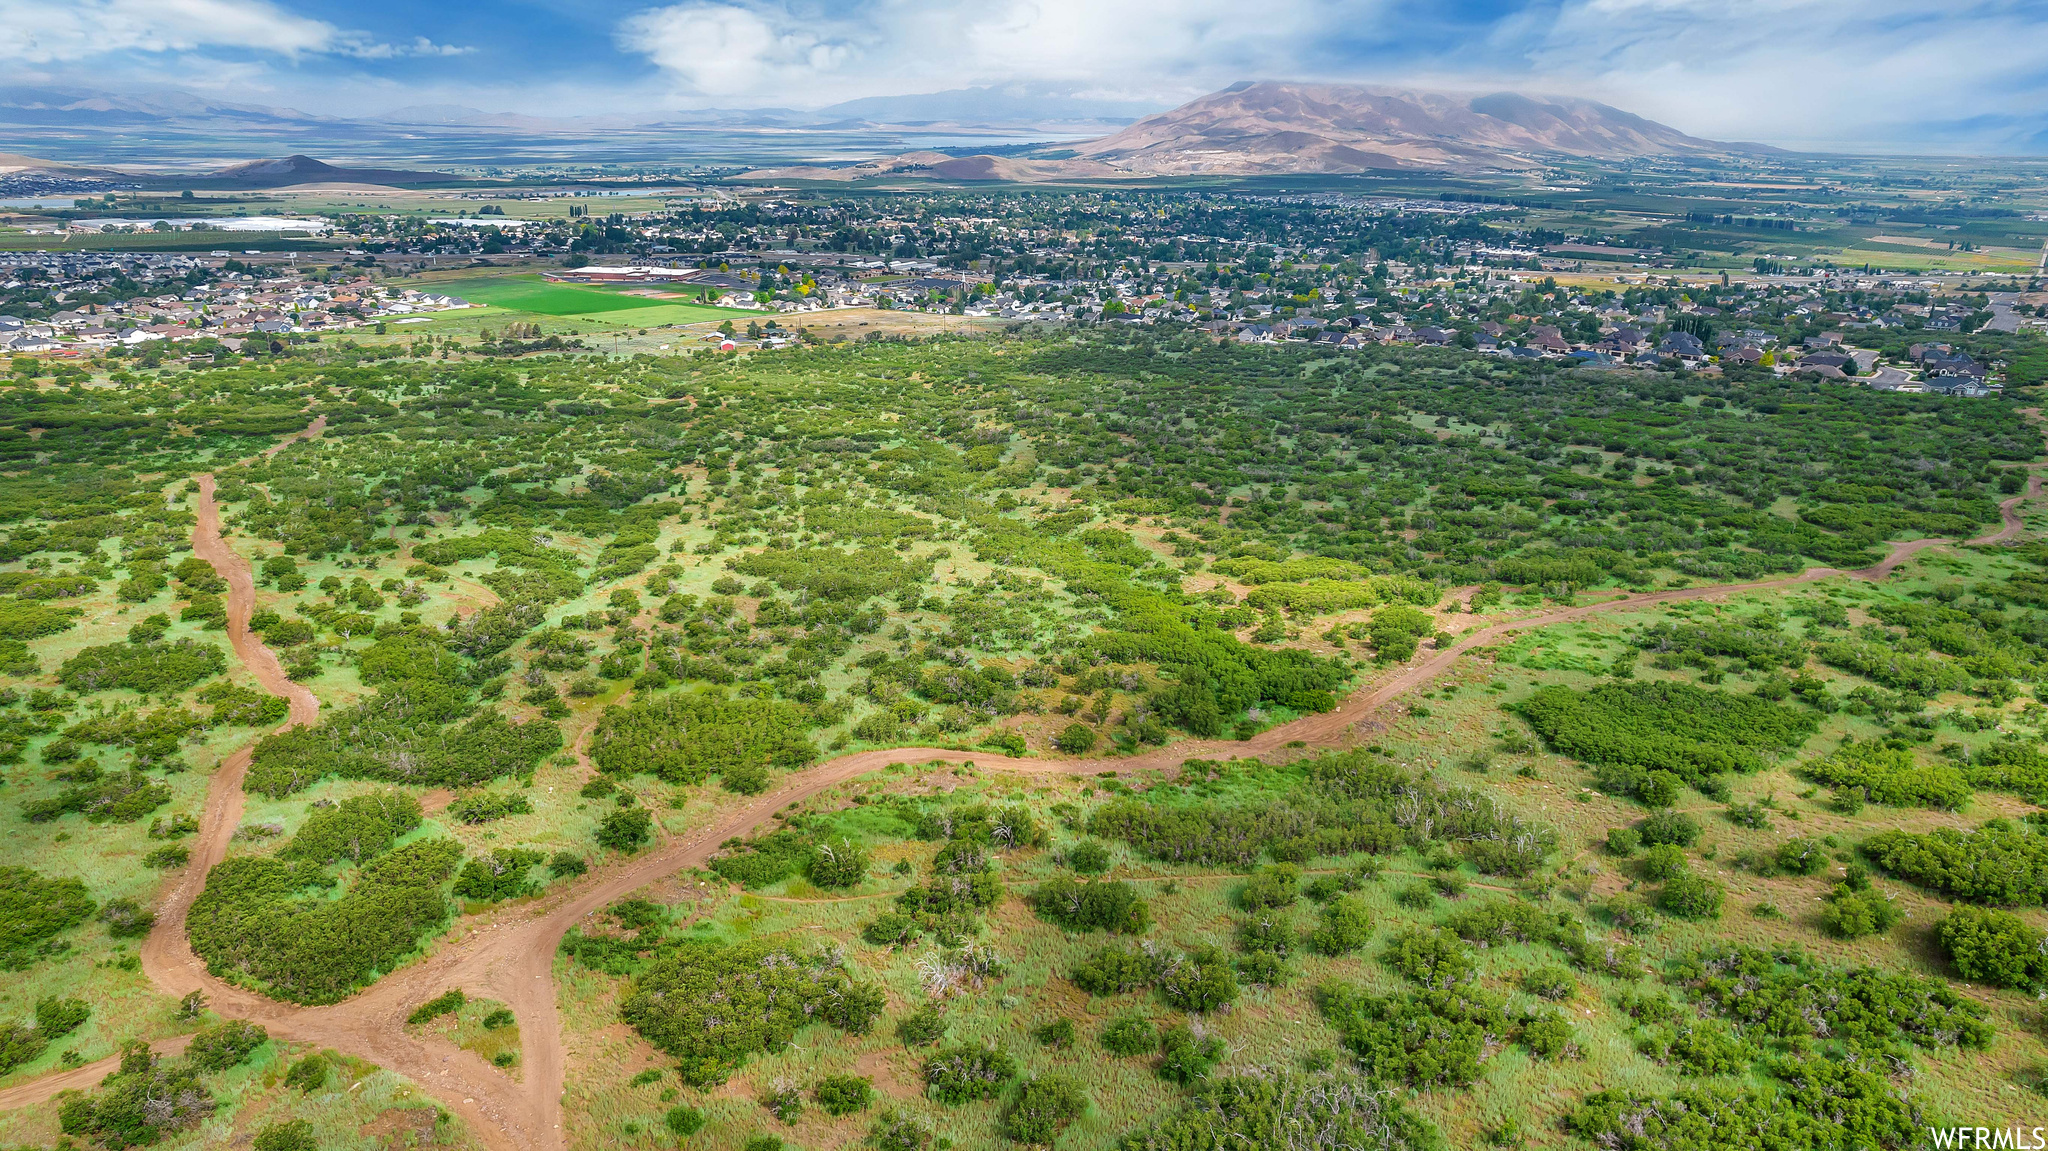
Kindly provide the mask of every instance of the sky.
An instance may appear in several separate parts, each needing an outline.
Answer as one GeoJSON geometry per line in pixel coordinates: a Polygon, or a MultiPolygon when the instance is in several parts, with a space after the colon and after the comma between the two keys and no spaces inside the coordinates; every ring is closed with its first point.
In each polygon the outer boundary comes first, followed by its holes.
{"type": "Polygon", "coordinates": [[[1165,108],[1241,79],[1309,80],[1588,96],[1708,138],[1889,151],[1992,149],[2048,152],[2048,0],[1367,0],[1176,0],[1121,4],[1087,0],[688,0],[671,3],[553,0],[0,0],[0,74],[10,82],[108,89],[184,88],[219,101],[292,107],[319,114],[370,115],[406,105],[448,104],[540,115],[642,115],[658,109],[824,106],[852,98],[1022,83],[1165,108]]]}

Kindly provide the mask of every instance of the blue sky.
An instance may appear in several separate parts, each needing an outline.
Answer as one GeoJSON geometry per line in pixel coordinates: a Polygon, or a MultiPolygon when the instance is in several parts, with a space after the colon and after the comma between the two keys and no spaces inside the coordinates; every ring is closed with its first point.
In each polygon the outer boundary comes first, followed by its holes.
{"type": "Polygon", "coordinates": [[[286,105],[320,113],[372,114],[406,104],[443,103],[536,114],[641,114],[674,107],[820,106],[851,98],[1024,81],[1167,106],[1239,79],[1306,79],[1591,96],[1704,136],[1805,146],[1924,147],[1966,138],[1992,143],[2042,131],[2048,91],[2048,0],[1453,0],[1172,0],[1117,4],[1094,0],[681,0],[671,3],[549,0],[413,3],[379,0],[0,0],[0,74],[22,83],[63,83],[101,88],[184,87],[233,102],[286,105]]]}

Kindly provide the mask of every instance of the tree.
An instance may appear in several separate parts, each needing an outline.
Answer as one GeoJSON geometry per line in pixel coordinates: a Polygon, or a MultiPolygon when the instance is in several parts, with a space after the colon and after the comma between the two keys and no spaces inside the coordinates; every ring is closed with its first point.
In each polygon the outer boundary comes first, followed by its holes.
{"type": "Polygon", "coordinates": [[[1092,750],[1097,741],[1096,732],[1086,724],[1075,722],[1061,730],[1055,740],[1055,745],[1060,751],[1072,755],[1082,755],[1092,750]]]}

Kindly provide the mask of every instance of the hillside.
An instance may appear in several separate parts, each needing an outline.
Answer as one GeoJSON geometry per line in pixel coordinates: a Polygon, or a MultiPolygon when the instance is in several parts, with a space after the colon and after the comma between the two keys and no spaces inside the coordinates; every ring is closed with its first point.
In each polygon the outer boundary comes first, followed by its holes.
{"type": "Polygon", "coordinates": [[[1542,153],[1607,158],[1722,153],[1743,148],[1700,139],[1619,109],[1587,100],[1500,93],[1478,96],[1345,85],[1266,82],[1240,84],[1135,123],[1112,135],[1073,147],[1079,156],[1150,174],[1325,172],[1338,173],[1397,168],[1535,168],[1542,153]]]}

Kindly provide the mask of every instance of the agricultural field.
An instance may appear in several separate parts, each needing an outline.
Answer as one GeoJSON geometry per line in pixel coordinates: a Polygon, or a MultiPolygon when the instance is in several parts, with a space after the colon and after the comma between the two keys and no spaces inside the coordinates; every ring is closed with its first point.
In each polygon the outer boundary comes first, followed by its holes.
{"type": "MultiPolygon", "coordinates": [[[[409,357],[326,346],[252,365],[51,376],[24,359],[0,395],[0,968],[0,1146],[634,1148],[1467,1148],[1918,1148],[1932,1126],[2036,1126],[2048,1112],[2048,962],[2048,550],[2038,495],[2043,433],[2028,400],[1967,403],[1744,374],[1596,373],[1404,347],[1337,353],[1076,332],[851,340],[760,355],[409,357]]],[[[628,320],[678,305],[534,281],[436,289],[628,320]]]]}

